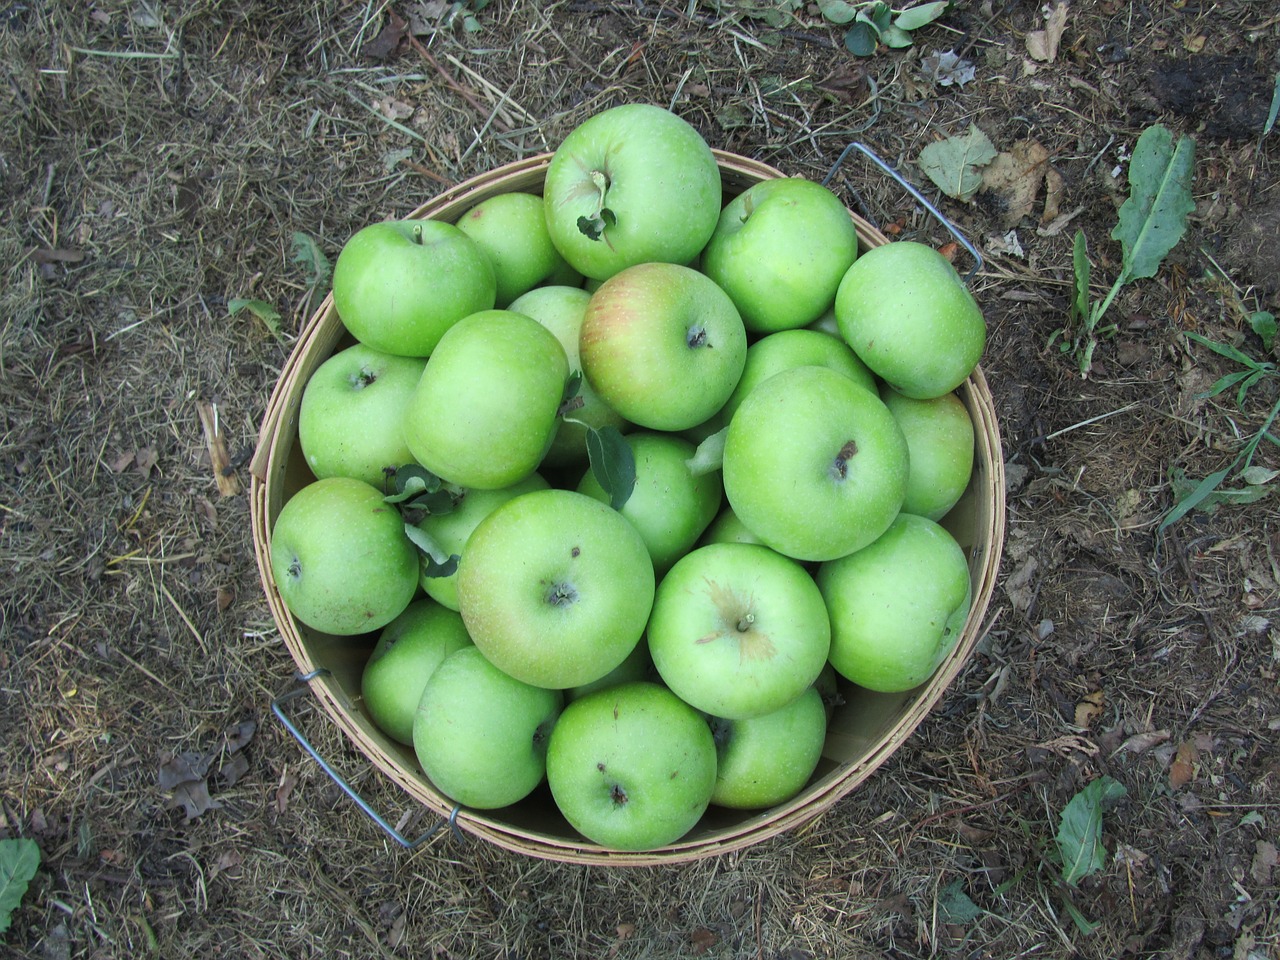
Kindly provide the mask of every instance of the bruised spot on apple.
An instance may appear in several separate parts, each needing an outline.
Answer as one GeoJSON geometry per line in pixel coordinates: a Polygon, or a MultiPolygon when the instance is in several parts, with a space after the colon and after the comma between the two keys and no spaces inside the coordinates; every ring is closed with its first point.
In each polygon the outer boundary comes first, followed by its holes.
{"type": "Polygon", "coordinates": [[[778,650],[768,635],[756,627],[757,619],[754,595],[741,596],[738,592],[715,581],[706,579],[706,595],[715,609],[719,619],[717,629],[695,640],[696,644],[710,643],[723,638],[737,643],[740,663],[769,660],[777,656],[778,650]]]}

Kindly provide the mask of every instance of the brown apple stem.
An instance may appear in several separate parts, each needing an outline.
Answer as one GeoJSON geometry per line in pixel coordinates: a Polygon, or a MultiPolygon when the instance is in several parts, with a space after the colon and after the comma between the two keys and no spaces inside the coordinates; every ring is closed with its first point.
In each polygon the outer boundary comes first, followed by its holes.
{"type": "Polygon", "coordinates": [[[857,454],[858,449],[855,441],[851,439],[842,446],[832,465],[831,472],[835,479],[843,480],[847,478],[849,461],[857,454]]]}
{"type": "Polygon", "coordinates": [[[754,614],[748,613],[739,619],[736,625],[736,630],[740,633],[744,633],[748,631],[754,626],[755,620],[754,614]]]}

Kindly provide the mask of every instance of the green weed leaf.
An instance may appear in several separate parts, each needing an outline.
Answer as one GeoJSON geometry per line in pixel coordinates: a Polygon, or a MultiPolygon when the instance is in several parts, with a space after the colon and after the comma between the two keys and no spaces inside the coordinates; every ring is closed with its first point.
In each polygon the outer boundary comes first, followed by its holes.
{"type": "Polygon", "coordinates": [[[1088,784],[1071,799],[1062,813],[1056,842],[1062,861],[1064,882],[1073,886],[1081,879],[1102,869],[1106,861],[1106,851],[1102,843],[1102,817],[1106,808],[1126,795],[1126,788],[1112,777],[1104,776],[1088,784]]]}
{"type": "Polygon", "coordinates": [[[969,201],[982,185],[982,169],[995,159],[997,152],[989,138],[975,125],[971,124],[969,131],[964,135],[930,143],[920,152],[919,161],[924,172],[948,196],[964,201],[969,201]]]}
{"type": "Polygon", "coordinates": [[[1278,71],[1275,78],[1272,97],[1268,115],[1263,128],[1262,135],[1264,138],[1271,133],[1280,114],[1280,71],[1278,71]]]}
{"type": "Polygon", "coordinates": [[[292,236],[294,248],[293,261],[302,265],[307,272],[307,284],[311,289],[327,288],[332,272],[330,263],[316,240],[304,232],[294,232],[292,236]]]}
{"type": "Polygon", "coordinates": [[[903,31],[913,31],[932,22],[940,17],[951,4],[950,0],[938,0],[938,2],[930,2],[911,7],[901,12],[894,21],[894,25],[903,31]]]}
{"type": "Polygon", "coordinates": [[[1193,139],[1183,135],[1174,147],[1170,132],[1161,125],[1153,125],[1145,130],[1138,140],[1129,164],[1130,196],[1120,208],[1118,222],[1111,237],[1121,243],[1123,258],[1122,277],[1130,279],[1153,277],[1165,257],[1183,236],[1187,215],[1195,209],[1191,192],[1195,149],[1193,139]]]}
{"type": "Polygon", "coordinates": [[[965,925],[971,923],[983,915],[984,911],[972,901],[963,888],[963,881],[957,878],[939,891],[937,902],[939,917],[944,923],[965,925]]]}
{"type": "Polygon", "coordinates": [[[1074,282],[1072,299],[1069,312],[1069,318],[1072,324],[1086,325],[1090,314],[1090,298],[1091,266],[1088,256],[1087,241],[1083,230],[1078,230],[1074,238],[1073,253],[1074,282]]]}
{"type": "Polygon", "coordinates": [[[1265,311],[1257,311],[1249,317],[1250,326],[1254,332],[1262,341],[1265,350],[1269,353],[1273,350],[1277,333],[1277,319],[1272,313],[1265,311]]]}
{"type": "Polygon", "coordinates": [[[9,929],[13,912],[18,908],[30,882],[37,872],[41,859],[40,849],[34,841],[25,839],[0,839],[0,935],[9,929]]]}
{"type": "Polygon", "coordinates": [[[865,21],[856,21],[846,33],[844,39],[846,49],[855,56],[868,57],[874,55],[879,41],[879,34],[873,24],[865,21]]]}
{"type": "Polygon", "coordinates": [[[818,8],[823,17],[832,24],[843,25],[855,19],[858,9],[856,5],[842,0],[818,0],[818,8]]]}
{"type": "Polygon", "coordinates": [[[233,298],[228,300],[228,311],[231,316],[235,316],[245,309],[249,310],[251,314],[261,321],[276,338],[280,339],[283,335],[281,314],[269,303],[258,299],[233,298]]]}
{"type": "Polygon", "coordinates": [[[597,481],[610,499],[610,505],[616,510],[621,510],[633,492],[636,479],[634,454],[619,430],[611,425],[600,428],[588,430],[586,441],[590,467],[597,481]]]}

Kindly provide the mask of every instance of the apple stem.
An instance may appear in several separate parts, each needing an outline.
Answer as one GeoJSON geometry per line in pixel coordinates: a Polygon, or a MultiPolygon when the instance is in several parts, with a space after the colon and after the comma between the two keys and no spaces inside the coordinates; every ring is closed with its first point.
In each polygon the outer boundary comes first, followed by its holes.
{"type": "Polygon", "coordinates": [[[755,617],[753,613],[747,613],[739,619],[736,625],[736,630],[740,633],[744,633],[750,630],[753,626],[755,622],[755,617]]]}
{"type": "Polygon", "coordinates": [[[832,465],[831,471],[833,478],[840,480],[846,479],[848,474],[848,462],[859,452],[855,440],[850,440],[842,446],[832,465]]]}
{"type": "Polygon", "coordinates": [[[415,224],[412,233],[412,238],[415,243],[422,245],[423,243],[423,228],[421,224],[415,224]]]}

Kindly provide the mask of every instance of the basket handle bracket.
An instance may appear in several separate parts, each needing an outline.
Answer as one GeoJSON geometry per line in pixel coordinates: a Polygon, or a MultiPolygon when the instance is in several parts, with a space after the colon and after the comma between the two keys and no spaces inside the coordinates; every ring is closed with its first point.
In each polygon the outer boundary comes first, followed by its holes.
{"type": "Polygon", "coordinates": [[[444,825],[448,824],[455,837],[460,840],[465,839],[456,821],[460,810],[456,805],[446,819],[439,820],[415,839],[409,839],[377,812],[334,767],[325,760],[284,710],[285,704],[308,692],[310,681],[328,672],[323,669],[318,669],[306,674],[295,674],[297,685],[272,701],[272,711],[303,748],[344,793],[379,827],[392,839],[405,849],[413,850],[425,843],[444,825]]]}
{"type": "Polygon", "coordinates": [[[919,190],[896,170],[868,147],[860,142],[855,141],[848,144],[830,169],[822,182],[822,186],[828,186],[851,153],[860,152],[903,188],[957,240],[973,258],[974,264],[963,279],[967,286],[982,268],[984,259],[976,248],[944,214],[939,211],[919,190]]]}

